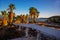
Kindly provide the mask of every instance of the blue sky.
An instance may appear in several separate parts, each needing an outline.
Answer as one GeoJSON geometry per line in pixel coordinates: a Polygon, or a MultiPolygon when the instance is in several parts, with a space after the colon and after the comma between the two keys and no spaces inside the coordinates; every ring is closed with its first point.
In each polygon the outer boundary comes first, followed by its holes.
{"type": "Polygon", "coordinates": [[[60,0],[0,0],[0,14],[2,10],[6,10],[7,9],[9,4],[11,3],[15,4],[16,9],[14,11],[16,15],[25,14],[29,14],[29,9],[30,7],[34,7],[38,9],[39,13],[40,11],[39,17],[45,17],[43,18],[48,17],[58,15],[60,15],[60,0]]]}

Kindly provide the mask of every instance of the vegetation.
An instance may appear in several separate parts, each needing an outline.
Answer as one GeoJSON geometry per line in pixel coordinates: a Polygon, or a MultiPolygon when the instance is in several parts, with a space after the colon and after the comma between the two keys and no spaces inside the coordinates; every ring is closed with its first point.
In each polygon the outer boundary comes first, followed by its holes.
{"type": "Polygon", "coordinates": [[[23,31],[19,31],[15,30],[18,28],[13,27],[15,28],[7,28],[5,27],[4,29],[4,27],[0,29],[0,40],[6,40],[14,38],[18,37],[16,38],[21,37],[23,37],[25,35],[23,31]]]}
{"type": "Polygon", "coordinates": [[[51,17],[46,21],[53,23],[57,23],[60,24],[60,16],[53,16],[51,17]]]}
{"type": "Polygon", "coordinates": [[[6,11],[4,10],[5,11],[1,11],[2,15],[7,15],[6,11]]]}
{"type": "Polygon", "coordinates": [[[39,11],[34,7],[30,7],[29,11],[30,10],[29,14],[30,12],[30,15],[36,15],[38,18],[39,14],[39,11]]]}
{"type": "Polygon", "coordinates": [[[20,20],[21,23],[27,23],[28,19],[28,14],[26,15],[18,15],[16,18],[16,20],[20,20]]]}
{"type": "Polygon", "coordinates": [[[15,5],[14,4],[10,4],[8,10],[10,10],[11,13],[15,8],[15,5]]]}
{"type": "Polygon", "coordinates": [[[13,19],[15,15],[13,12],[14,8],[15,10],[15,5],[14,4],[10,4],[8,9],[9,11],[9,23],[12,23],[13,21],[13,19]]]}
{"type": "Polygon", "coordinates": [[[29,12],[32,19],[33,17],[34,21],[36,21],[36,17],[37,19],[39,15],[39,11],[34,7],[30,7],[29,10],[29,12]]]}
{"type": "MultiPolygon", "coordinates": [[[[37,19],[39,15],[39,11],[34,7],[30,7],[29,9],[29,13],[31,14],[27,15],[29,14],[24,15],[20,15],[16,17],[16,21],[17,19],[19,22],[19,19],[21,23],[28,23],[28,21],[29,17],[33,19],[32,23],[33,22],[37,21],[36,20],[36,17],[37,19]]],[[[15,19],[15,13],[12,11],[15,9],[15,5],[14,4],[10,4],[8,9],[7,9],[9,14],[8,15],[5,10],[0,12],[3,14],[1,15],[6,15],[7,14],[8,16],[8,23],[10,24],[14,21],[15,23],[14,17],[15,19]]]]}
{"type": "MultiPolygon", "coordinates": [[[[25,32],[24,31],[25,31],[25,28],[23,28],[23,27],[21,28],[22,30],[19,30],[19,31],[17,29],[19,28],[18,26],[17,27],[13,25],[12,23],[17,22],[18,23],[19,22],[19,25],[20,23],[28,23],[28,20],[30,16],[31,19],[33,19],[33,21],[32,21],[33,23],[36,22],[36,18],[38,18],[39,15],[39,11],[35,7],[31,7],[29,8],[29,12],[30,14],[28,15],[28,14],[24,15],[21,14],[21,15],[17,15],[16,18],[15,18],[16,20],[14,20],[15,14],[13,11],[15,9],[15,5],[14,4],[10,4],[8,9],[9,11],[8,12],[9,14],[6,13],[5,9],[4,11],[1,11],[2,15],[4,16],[3,18],[1,27],[0,27],[0,40],[6,40],[11,38],[15,38],[15,37],[22,37],[22,36],[25,36],[25,32]],[[8,15],[8,17],[5,17],[5,15],[8,15]],[[3,24],[6,25],[6,26],[3,26],[3,24]],[[9,24],[7,22],[9,22],[9,24]],[[7,26],[6,24],[8,24],[7,26]],[[9,19],[8,19],[9,18],[9,19]],[[8,19],[8,20],[7,19],[8,19]],[[10,23],[11,23],[11,24],[10,23]]],[[[60,24],[60,16],[51,17],[49,18],[48,22],[50,21],[50,22],[53,22],[56,23],[56,22],[60,24]]],[[[32,35],[32,36],[37,36],[37,33],[35,29],[34,30],[30,29],[28,33],[30,36],[32,35]]]]}

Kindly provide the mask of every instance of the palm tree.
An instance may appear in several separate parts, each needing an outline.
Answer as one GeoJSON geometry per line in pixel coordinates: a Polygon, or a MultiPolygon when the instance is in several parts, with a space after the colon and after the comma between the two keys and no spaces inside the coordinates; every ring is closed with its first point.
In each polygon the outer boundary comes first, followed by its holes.
{"type": "Polygon", "coordinates": [[[27,24],[28,22],[29,15],[27,13],[25,19],[27,24]]]}
{"type": "Polygon", "coordinates": [[[23,15],[22,18],[22,23],[25,23],[25,15],[23,15]]]}
{"type": "Polygon", "coordinates": [[[10,12],[13,12],[14,8],[15,10],[15,5],[14,4],[10,4],[8,10],[10,10],[10,12]]]}
{"type": "Polygon", "coordinates": [[[37,17],[38,17],[40,12],[37,12],[37,17]]]}
{"type": "Polygon", "coordinates": [[[7,14],[5,10],[0,12],[3,14],[1,15],[6,15],[7,14]]]}
{"type": "Polygon", "coordinates": [[[4,26],[8,25],[7,14],[5,10],[3,11],[1,11],[1,12],[3,16],[2,25],[4,26]]]}
{"type": "Polygon", "coordinates": [[[39,14],[39,12],[35,7],[31,7],[30,6],[29,11],[31,18],[35,19],[34,20],[35,22],[36,18],[38,18],[39,14]]]}
{"type": "Polygon", "coordinates": [[[10,4],[8,9],[9,11],[9,22],[12,23],[13,19],[15,15],[14,15],[13,11],[15,8],[14,4],[10,4]]]}

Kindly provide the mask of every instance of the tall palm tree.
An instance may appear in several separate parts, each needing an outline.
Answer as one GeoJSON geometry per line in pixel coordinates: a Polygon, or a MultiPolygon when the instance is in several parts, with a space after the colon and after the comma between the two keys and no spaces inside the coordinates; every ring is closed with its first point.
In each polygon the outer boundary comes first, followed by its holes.
{"type": "Polygon", "coordinates": [[[8,10],[10,10],[11,13],[15,8],[15,5],[14,4],[10,4],[8,10]]]}
{"type": "Polygon", "coordinates": [[[35,19],[34,20],[35,22],[36,18],[38,18],[39,14],[39,12],[35,7],[31,7],[30,6],[29,11],[31,18],[35,19]]]}
{"type": "Polygon", "coordinates": [[[13,19],[15,15],[14,15],[13,11],[15,8],[14,4],[10,4],[8,9],[9,11],[9,22],[12,23],[13,19]]]}

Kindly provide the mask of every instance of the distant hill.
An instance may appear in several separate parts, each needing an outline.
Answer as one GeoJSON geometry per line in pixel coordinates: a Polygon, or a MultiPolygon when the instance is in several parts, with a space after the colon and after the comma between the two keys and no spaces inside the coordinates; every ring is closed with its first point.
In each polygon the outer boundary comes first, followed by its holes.
{"type": "Polygon", "coordinates": [[[53,16],[49,18],[48,18],[47,22],[59,23],[60,23],[60,16],[53,16]]]}
{"type": "Polygon", "coordinates": [[[52,18],[60,18],[60,16],[51,16],[53,17],[49,17],[52,18]]]}

